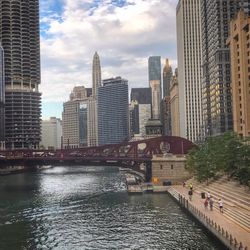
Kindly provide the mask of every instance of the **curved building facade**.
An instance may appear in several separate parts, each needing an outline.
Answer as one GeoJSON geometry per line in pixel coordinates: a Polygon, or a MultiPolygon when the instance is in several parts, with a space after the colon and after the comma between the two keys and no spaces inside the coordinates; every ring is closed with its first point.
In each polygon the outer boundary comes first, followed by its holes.
{"type": "Polygon", "coordinates": [[[38,148],[41,135],[41,122],[40,118],[41,112],[41,95],[38,90],[40,82],[40,50],[39,27],[39,0],[28,0],[24,1],[16,0],[4,0],[0,2],[0,40],[4,49],[5,89],[5,128],[6,148],[38,148]]]}
{"type": "Polygon", "coordinates": [[[5,147],[5,91],[4,74],[4,52],[0,42],[0,150],[4,149],[5,147]]]}

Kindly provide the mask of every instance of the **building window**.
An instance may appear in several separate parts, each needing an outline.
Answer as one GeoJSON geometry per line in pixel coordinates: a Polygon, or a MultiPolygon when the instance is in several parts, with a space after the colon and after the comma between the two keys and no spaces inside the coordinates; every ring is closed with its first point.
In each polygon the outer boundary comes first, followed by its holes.
{"type": "Polygon", "coordinates": [[[171,163],[171,168],[173,171],[173,165],[171,163]]]}
{"type": "Polygon", "coordinates": [[[161,164],[160,167],[161,171],[163,168],[163,166],[161,164]]]}

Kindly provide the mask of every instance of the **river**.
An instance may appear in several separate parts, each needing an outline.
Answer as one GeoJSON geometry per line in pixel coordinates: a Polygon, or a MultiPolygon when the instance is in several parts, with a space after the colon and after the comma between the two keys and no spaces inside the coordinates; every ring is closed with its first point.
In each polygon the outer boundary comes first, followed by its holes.
{"type": "Polygon", "coordinates": [[[115,167],[85,167],[78,166],[70,167],[59,166],[51,169],[0,177],[0,250],[39,249],[58,249],[63,250],[76,249],[91,250],[114,249],[135,249],[152,250],[171,249],[175,250],[180,249],[222,250],[223,246],[216,240],[201,226],[182,210],[173,199],[166,194],[127,195],[124,175],[115,167]]]}

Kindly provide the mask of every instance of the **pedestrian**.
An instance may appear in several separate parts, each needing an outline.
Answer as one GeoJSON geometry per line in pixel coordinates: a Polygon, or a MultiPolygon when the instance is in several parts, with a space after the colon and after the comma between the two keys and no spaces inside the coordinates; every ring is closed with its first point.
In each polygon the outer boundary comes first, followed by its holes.
{"type": "Polygon", "coordinates": [[[191,190],[188,191],[189,199],[191,202],[192,200],[193,191],[191,190]]]}
{"type": "Polygon", "coordinates": [[[186,185],[185,180],[183,183],[183,187],[187,186],[186,185]]]}
{"type": "Polygon", "coordinates": [[[218,203],[220,212],[223,213],[223,203],[221,199],[219,199],[218,203]]]}
{"type": "Polygon", "coordinates": [[[204,205],[206,211],[208,207],[208,199],[206,198],[204,202],[204,205]]]}
{"type": "Polygon", "coordinates": [[[210,192],[208,191],[207,195],[207,199],[210,200],[211,196],[210,192]]]}
{"type": "Polygon", "coordinates": [[[209,202],[210,210],[213,211],[213,202],[212,197],[210,197],[209,202]]]}
{"type": "Polygon", "coordinates": [[[189,185],[190,190],[193,191],[193,186],[191,182],[189,185]]]}

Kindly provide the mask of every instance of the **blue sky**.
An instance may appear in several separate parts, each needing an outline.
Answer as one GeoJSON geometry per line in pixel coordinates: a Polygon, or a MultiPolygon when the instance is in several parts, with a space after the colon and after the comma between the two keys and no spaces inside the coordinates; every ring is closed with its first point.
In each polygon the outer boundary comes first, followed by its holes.
{"type": "Polygon", "coordinates": [[[70,93],[74,86],[84,85],[86,87],[91,87],[91,76],[92,58],[95,51],[98,51],[101,60],[102,72],[102,79],[119,75],[129,80],[129,87],[141,87],[148,86],[147,77],[147,58],[152,55],[159,55],[163,58],[169,58],[174,68],[176,65],[176,54],[175,9],[177,4],[177,0],[40,0],[41,57],[42,81],[40,88],[42,95],[42,115],[44,120],[52,116],[61,117],[63,102],[67,101],[70,93]]]}

